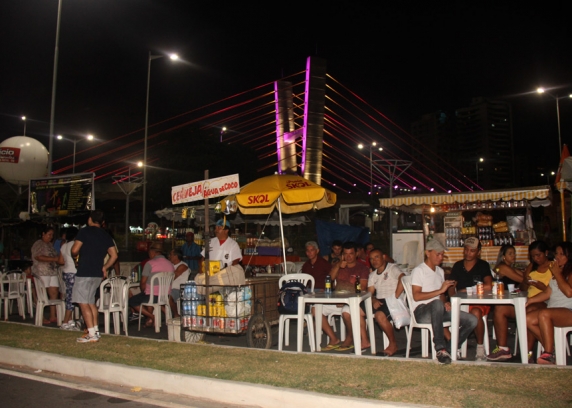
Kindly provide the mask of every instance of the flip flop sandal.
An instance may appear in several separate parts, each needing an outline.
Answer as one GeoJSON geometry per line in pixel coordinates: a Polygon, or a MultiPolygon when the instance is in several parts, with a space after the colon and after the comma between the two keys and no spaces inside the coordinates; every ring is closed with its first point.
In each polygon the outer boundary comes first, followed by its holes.
{"type": "Polygon", "coordinates": [[[153,327],[154,327],[154,321],[152,320],[148,320],[146,321],[144,326],[148,328],[153,327]]]}
{"type": "Polygon", "coordinates": [[[339,352],[351,350],[355,347],[352,345],[348,346],[339,347],[335,350],[337,351],[341,351],[339,352]]]}
{"type": "Polygon", "coordinates": [[[338,344],[334,345],[328,345],[325,347],[320,350],[322,351],[330,351],[338,349],[341,346],[338,344]]]}

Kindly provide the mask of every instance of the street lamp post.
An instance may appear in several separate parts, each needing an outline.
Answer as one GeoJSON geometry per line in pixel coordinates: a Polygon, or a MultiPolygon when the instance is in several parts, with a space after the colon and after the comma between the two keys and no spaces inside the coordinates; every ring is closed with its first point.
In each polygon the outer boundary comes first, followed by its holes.
{"type": "Polygon", "coordinates": [[[220,136],[220,143],[222,143],[223,139],[223,135],[226,131],[227,129],[228,128],[224,127],[221,129],[220,136]]]}
{"type": "MultiPolygon", "coordinates": [[[[377,142],[372,142],[369,146],[369,152],[370,172],[370,196],[374,195],[373,194],[373,148],[377,146],[377,142]]],[[[359,143],[358,148],[363,150],[364,146],[364,145],[359,143]]],[[[384,148],[380,147],[379,146],[378,151],[382,151],[383,149],[384,148]]]]}
{"type": "MultiPolygon", "coordinates": [[[[113,176],[113,178],[126,196],[126,204],[125,227],[125,248],[128,249],[129,247],[129,216],[130,196],[142,183],[141,177],[131,176],[131,165],[128,166],[128,173],[127,178],[124,174],[120,175],[113,176]],[[123,183],[129,183],[125,188],[123,183]]],[[[140,160],[137,164],[138,167],[143,167],[143,164],[140,160]]]]}
{"type": "Polygon", "coordinates": [[[56,93],[57,75],[59,52],[59,41],[60,25],[62,4],[62,0],[58,0],[58,7],[56,29],[56,36],[54,54],[54,63],[53,67],[52,88],[51,103],[50,122],[49,137],[48,146],[48,176],[51,176],[52,172],[52,167],[54,127],[55,109],[56,93]]]}
{"type": "Polygon", "coordinates": [[[562,96],[554,95],[548,92],[544,89],[544,88],[540,87],[535,91],[540,94],[546,94],[553,98],[556,102],[557,122],[558,138],[558,142],[559,148],[558,157],[560,157],[562,149],[561,136],[560,114],[559,107],[559,100],[565,98],[572,98],[572,94],[570,94],[566,96],[562,96]]]}
{"type": "Polygon", "coordinates": [[[482,157],[477,160],[479,161],[476,161],[476,180],[477,186],[479,183],[479,163],[485,162],[484,161],[484,157],[483,159],[482,157]]]}
{"type": "Polygon", "coordinates": [[[26,136],[26,116],[22,116],[21,118],[24,123],[23,136],[26,136]]]}
{"type": "MultiPolygon", "coordinates": [[[[81,138],[75,139],[71,139],[65,138],[61,135],[58,135],[57,138],[59,140],[65,140],[70,142],[74,144],[73,152],[73,156],[72,173],[75,174],[76,151],[76,146],[79,141],[84,140],[81,138]]],[[[93,135],[89,134],[91,135],[87,135],[86,139],[90,141],[94,139],[93,135]]]]}
{"type": "MultiPolygon", "coordinates": [[[[150,80],[151,64],[152,60],[157,59],[164,57],[163,55],[153,55],[149,50],[148,59],[148,68],[147,79],[146,100],[145,121],[144,132],[144,150],[143,165],[143,187],[142,210],[142,225],[143,231],[145,231],[146,225],[146,189],[147,181],[146,177],[147,163],[147,151],[148,129],[149,96],[150,92],[150,80]]],[[[174,61],[179,59],[178,54],[170,54],[169,58],[174,61]]]]}

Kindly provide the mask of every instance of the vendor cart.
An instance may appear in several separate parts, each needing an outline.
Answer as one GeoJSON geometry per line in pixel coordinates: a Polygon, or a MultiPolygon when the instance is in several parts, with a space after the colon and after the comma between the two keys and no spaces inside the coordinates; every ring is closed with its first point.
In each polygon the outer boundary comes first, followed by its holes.
{"type": "MultiPolygon", "coordinates": [[[[463,244],[465,239],[471,236],[478,237],[482,244],[481,258],[493,264],[502,245],[512,243],[517,251],[517,263],[528,264],[528,245],[536,239],[530,213],[531,207],[547,206],[551,204],[551,195],[549,186],[542,186],[516,189],[483,191],[448,194],[414,195],[400,196],[387,199],[380,199],[380,206],[383,207],[422,215],[423,243],[430,239],[438,239],[449,248],[445,253],[444,266],[450,266],[463,258],[463,244]]],[[[396,259],[396,263],[403,263],[401,259],[396,259]]],[[[409,269],[417,265],[410,265],[409,269]]]]}
{"type": "Polygon", "coordinates": [[[272,337],[271,326],[277,324],[279,320],[277,305],[279,275],[252,278],[246,279],[245,285],[221,286],[212,286],[198,285],[194,282],[187,282],[181,286],[181,329],[185,331],[184,337],[186,342],[194,343],[203,340],[206,333],[237,335],[246,334],[247,346],[258,348],[270,348],[272,344],[272,337]]]}

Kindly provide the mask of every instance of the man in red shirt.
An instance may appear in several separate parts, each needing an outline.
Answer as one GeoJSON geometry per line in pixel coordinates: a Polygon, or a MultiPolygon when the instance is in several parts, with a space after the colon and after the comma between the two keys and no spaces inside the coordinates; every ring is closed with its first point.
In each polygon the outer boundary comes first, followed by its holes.
{"type": "Polygon", "coordinates": [[[325,289],[325,277],[330,274],[331,266],[329,262],[319,255],[319,249],[318,244],[314,241],[310,241],[305,244],[307,260],[302,267],[302,272],[310,275],[314,277],[315,281],[314,287],[317,289],[325,289]]]}

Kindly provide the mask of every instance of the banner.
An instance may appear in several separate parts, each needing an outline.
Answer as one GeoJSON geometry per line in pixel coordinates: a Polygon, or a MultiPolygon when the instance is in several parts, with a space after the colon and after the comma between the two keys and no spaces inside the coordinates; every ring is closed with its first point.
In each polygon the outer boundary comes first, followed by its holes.
{"type": "Polygon", "coordinates": [[[218,178],[210,179],[192,183],[172,187],[172,204],[174,205],[201,200],[238,193],[240,191],[239,176],[237,173],[232,175],[225,176],[218,178]]]}
{"type": "Polygon", "coordinates": [[[70,211],[90,211],[95,209],[94,200],[94,173],[83,173],[64,176],[29,180],[29,196],[28,211],[30,214],[49,213],[53,215],[65,215],[70,211]]]}

